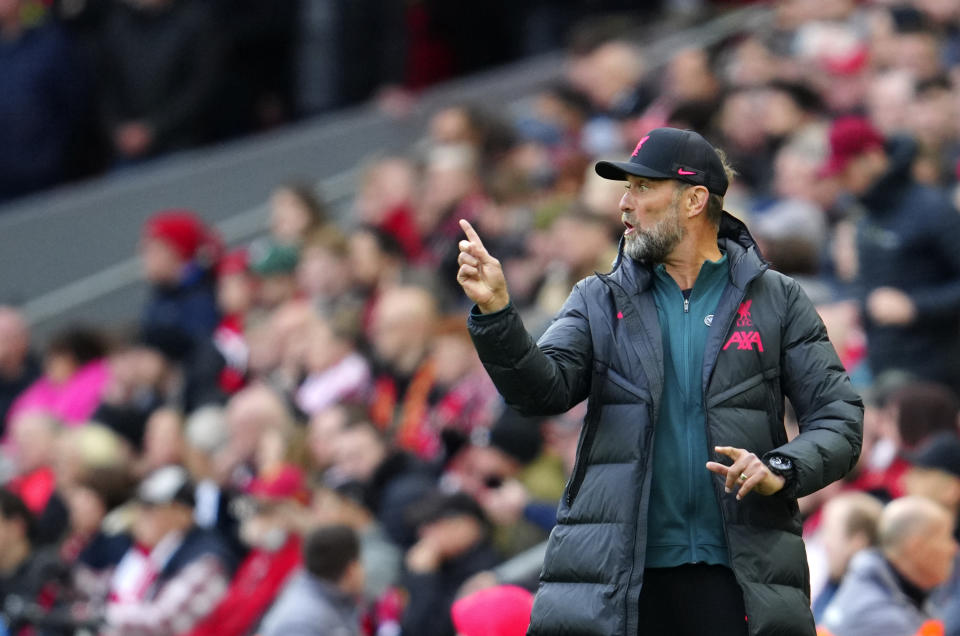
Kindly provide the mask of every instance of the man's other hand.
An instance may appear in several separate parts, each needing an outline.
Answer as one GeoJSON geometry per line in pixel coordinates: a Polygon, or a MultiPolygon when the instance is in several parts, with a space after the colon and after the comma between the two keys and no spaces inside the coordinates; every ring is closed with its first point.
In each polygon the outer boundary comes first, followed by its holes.
{"type": "Polygon", "coordinates": [[[476,231],[466,220],[461,219],[459,223],[468,238],[459,242],[460,253],[458,259],[459,266],[457,280],[466,294],[478,307],[482,313],[487,314],[501,310],[509,304],[509,298],[506,282],[500,262],[488,253],[476,231]]]}
{"type": "Polygon", "coordinates": [[[732,492],[735,487],[739,487],[736,499],[741,500],[748,493],[753,490],[762,495],[771,495],[782,489],[785,484],[785,479],[773,473],[755,454],[744,449],[722,446],[716,446],[715,451],[732,459],[734,464],[728,466],[712,461],[706,463],[707,469],[725,478],[725,492],[732,492]]]}

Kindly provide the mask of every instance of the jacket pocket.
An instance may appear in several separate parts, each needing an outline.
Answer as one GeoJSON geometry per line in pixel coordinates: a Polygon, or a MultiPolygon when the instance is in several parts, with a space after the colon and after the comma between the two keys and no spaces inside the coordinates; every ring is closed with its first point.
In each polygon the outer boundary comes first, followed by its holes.
{"type": "Polygon", "coordinates": [[[651,401],[651,396],[648,390],[633,383],[622,376],[612,368],[608,367],[606,370],[606,375],[610,382],[632,395],[641,401],[649,404],[651,401]]]}
{"type": "Polygon", "coordinates": [[[599,418],[597,413],[599,410],[590,405],[579,440],[574,465],[565,496],[565,502],[568,507],[572,506],[583,481],[588,463],[587,459],[595,436],[599,418]]]}
{"type": "Polygon", "coordinates": [[[764,372],[765,385],[768,402],[768,417],[771,429],[771,436],[775,447],[781,446],[787,443],[787,436],[783,421],[780,415],[783,400],[782,395],[778,404],[776,385],[779,374],[779,369],[772,369],[764,372]]]}

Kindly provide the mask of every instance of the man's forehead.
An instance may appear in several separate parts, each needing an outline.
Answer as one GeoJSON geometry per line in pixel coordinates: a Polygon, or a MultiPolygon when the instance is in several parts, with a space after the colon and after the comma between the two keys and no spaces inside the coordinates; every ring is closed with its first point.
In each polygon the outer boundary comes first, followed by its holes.
{"type": "Polygon", "coordinates": [[[653,178],[637,176],[628,174],[626,176],[628,183],[635,185],[647,185],[651,187],[663,186],[675,181],[675,179],[653,178]]]}

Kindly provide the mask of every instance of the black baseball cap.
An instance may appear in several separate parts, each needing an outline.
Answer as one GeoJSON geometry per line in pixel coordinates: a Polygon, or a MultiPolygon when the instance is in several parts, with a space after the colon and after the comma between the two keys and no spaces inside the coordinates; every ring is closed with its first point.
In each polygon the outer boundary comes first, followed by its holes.
{"type": "Polygon", "coordinates": [[[595,166],[596,173],[605,179],[627,181],[627,175],[660,179],[675,179],[695,185],[705,186],[710,193],[724,196],[729,184],[723,164],[715,148],[696,131],[665,128],[654,129],[639,140],[629,160],[625,162],[600,161],[595,166]]]}
{"type": "Polygon", "coordinates": [[[960,478],[960,439],[954,432],[944,432],[936,435],[926,441],[916,450],[908,455],[908,459],[915,467],[938,470],[960,478]]]}

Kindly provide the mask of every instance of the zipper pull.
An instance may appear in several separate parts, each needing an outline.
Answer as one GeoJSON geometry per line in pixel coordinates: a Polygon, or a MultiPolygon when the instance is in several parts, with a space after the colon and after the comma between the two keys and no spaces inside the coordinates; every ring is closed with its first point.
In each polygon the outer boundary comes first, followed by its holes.
{"type": "Polygon", "coordinates": [[[684,313],[689,313],[689,298],[684,298],[684,313]]]}

